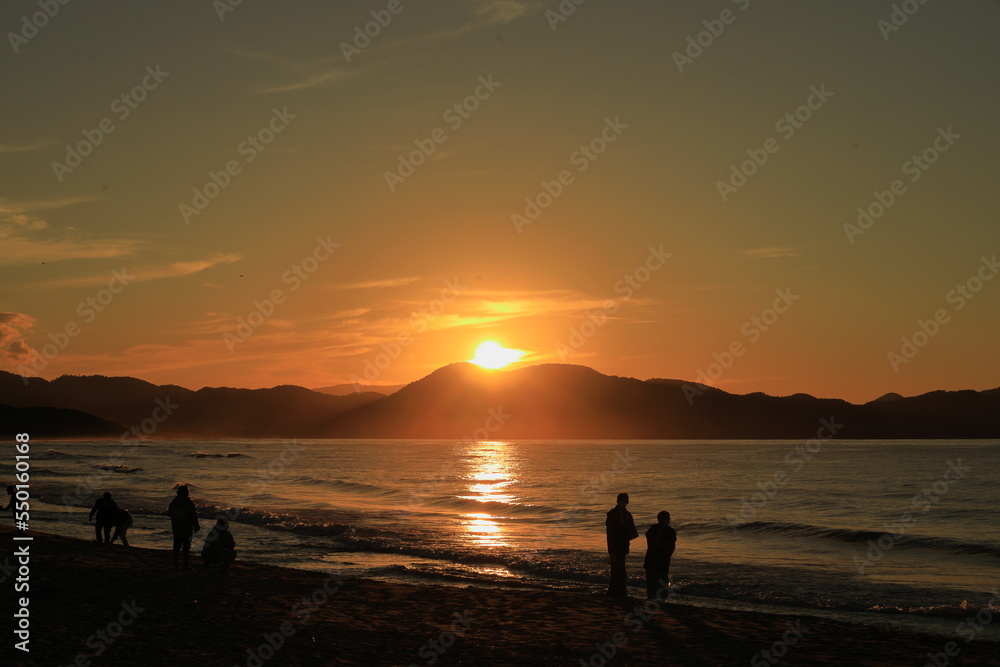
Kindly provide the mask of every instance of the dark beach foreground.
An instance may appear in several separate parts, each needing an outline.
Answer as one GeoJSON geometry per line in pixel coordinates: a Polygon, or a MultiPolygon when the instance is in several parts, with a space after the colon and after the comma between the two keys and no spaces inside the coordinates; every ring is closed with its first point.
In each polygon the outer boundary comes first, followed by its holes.
{"type": "MultiPolygon", "coordinates": [[[[102,545],[33,531],[30,546],[30,592],[10,595],[15,576],[5,569],[5,599],[30,596],[30,654],[14,649],[17,638],[5,632],[4,664],[45,665],[476,665],[773,665],[925,665],[931,653],[958,666],[1000,665],[1000,651],[995,643],[958,640],[952,648],[946,638],[887,631],[793,615],[787,617],[650,603],[644,612],[641,600],[615,601],[605,596],[546,591],[520,591],[388,584],[364,580],[339,580],[336,575],[239,562],[227,573],[205,572],[195,560],[193,571],[171,569],[169,552],[102,545]],[[961,651],[949,658],[947,649],[961,651]]],[[[12,531],[6,527],[0,531],[8,558],[13,550],[12,531]]]]}

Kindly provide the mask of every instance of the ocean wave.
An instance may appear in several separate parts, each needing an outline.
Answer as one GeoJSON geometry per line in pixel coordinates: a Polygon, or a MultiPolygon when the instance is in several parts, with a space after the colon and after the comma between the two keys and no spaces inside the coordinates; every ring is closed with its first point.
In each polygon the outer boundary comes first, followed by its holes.
{"type": "Polygon", "coordinates": [[[469,566],[503,567],[514,575],[527,575],[561,581],[569,581],[581,584],[595,584],[606,583],[605,557],[582,551],[563,550],[561,554],[545,553],[526,554],[509,548],[496,548],[484,551],[473,546],[463,548],[453,544],[418,543],[410,536],[381,530],[349,528],[336,538],[336,543],[351,550],[363,552],[392,553],[469,566]]]}
{"type": "Polygon", "coordinates": [[[520,579],[512,573],[508,576],[491,573],[486,574],[475,571],[461,571],[451,570],[445,571],[418,566],[397,564],[376,569],[372,571],[372,575],[377,576],[387,574],[397,577],[401,576],[424,580],[462,584],[481,584],[486,581],[495,585],[499,584],[509,588],[519,588],[535,590],[543,590],[551,588],[587,590],[585,584],[579,581],[571,582],[569,586],[565,585],[557,585],[557,582],[550,581],[545,585],[539,585],[540,581],[520,579]]]}
{"type": "Polygon", "coordinates": [[[215,454],[203,452],[199,451],[200,452],[194,452],[187,454],[188,457],[199,458],[227,458],[250,457],[249,455],[239,452],[231,452],[224,454],[215,453],[215,454]]]}
{"type": "MultiPolygon", "coordinates": [[[[347,539],[354,544],[373,551],[388,551],[443,561],[441,567],[418,564],[388,566],[398,571],[429,579],[512,584],[540,588],[569,588],[602,589],[608,582],[605,559],[580,552],[572,559],[523,558],[501,553],[468,557],[445,550],[421,549],[403,545],[391,547],[363,540],[347,539]],[[504,568],[510,574],[497,574],[495,567],[504,568]],[[465,567],[459,570],[449,566],[449,562],[465,567]],[[487,566],[479,572],[477,566],[487,566]]],[[[680,581],[673,579],[670,592],[690,598],[744,602],[794,608],[809,608],[851,612],[878,611],[871,603],[839,601],[824,598],[798,595],[780,588],[764,589],[746,582],[680,581]]],[[[635,589],[644,588],[642,570],[630,569],[628,584],[635,589]]],[[[907,613],[907,609],[886,607],[881,610],[888,613],[907,613]]],[[[927,615],[936,615],[931,610],[927,615]]]]}
{"type": "Polygon", "coordinates": [[[364,552],[394,553],[444,561],[496,565],[506,565],[521,562],[521,559],[494,553],[484,553],[471,547],[467,550],[450,546],[438,546],[426,541],[422,542],[420,537],[393,530],[357,526],[337,521],[312,521],[299,515],[271,512],[251,507],[226,507],[214,504],[195,504],[200,517],[210,519],[220,515],[226,516],[231,522],[306,536],[335,538],[334,544],[342,550],[364,552]]]}
{"type": "Polygon", "coordinates": [[[465,551],[445,546],[437,546],[430,544],[419,544],[400,535],[371,536],[359,534],[358,529],[351,529],[338,536],[337,543],[354,551],[400,554],[430,559],[460,563],[471,563],[487,565],[507,565],[510,559],[498,553],[492,553],[465,551]]]}
{"type": "MultiPolygon", "coordinates": [[[[36,479],[52,477],[78,477],[80,476],[78,472],[70,471],[64,471],[52,470],[41,468],[32,468],[32,476],[36,479]]],[[[35,484],[34,480],[32,483],[35,484]]]]}
{"type": "MultiPolygon", "coordinates": [[[[888,532],[880,531],[845,529],[803,524],[775,522],[749,522],[732,526],[737,532],[748,532],[762,534],[771,534],[822,539],[851,544],[865,544],[872,540],[876,542],[888,532]]],[[[1000,546],[988,543],[963,541],[951,538],[904,534],[893,538],[893,548],[917,548],[954,554],[1000,556],[1000,546]]]]}
{"type": "Polygon", "coordinates": [[[348,529],[348,525],[332,522],[310,522],[296,515],[270,512],[250,507],[235,508],[212,504],[196,504],[196,508],[200,517],[213,519],[219,515],[223,515],[233,522],[310,536],[336,536],[348,529]]]}
{"type": "Polygon", "coordinates": [[[74,458],[81,459],[102,459],[106,460],[109,458],[107,454],[91,454],[79,452],[66,452],[54,449],[48,449],[45,453],[40,455],[38,458],[54,460],[61,460],[74,458]]]}
{"type": "Polygon", "coordinates": [[[93,464],[93,468],[118,473],[134,473],[143,470],[142,468],[135,468],[124,465],[115,465],[93,464]]]}
{"type": "Polygon", "coordinates": [[[964,618],[973,617],[982,612],[993,614],[1000,613],[1000,605],[995,604],[983,606],[976,605],[964,599],[960,604],[952,605],[917,606],[909,607],[890,605],[872,605],[865,610],[875,613],[903,614],[952,618],[964,618]]]}
{"type": "Polygon", "coordinates": [[[398,489],[377,485],[338,479],[323,479],[307,475],[297,475],[288,478],[287,483],[292,484],[302,484],[317,485],[338,490],[351,492],[362,495],[385,497],[390,497],[394,496],[405,497],[406,493],[398,489]]]}
{"type": "Polygon", "coordinates": [[[474,499],[451,496],[440,496],[421,502],[414,503],[416,507],[423,505],[438,508],[452,509],[464,511],[471,511],[477,513],[487,512],[494,515],[501,516],[541,515],[554,516],[564,514],[566,510],[549,506],[474,499]]]}

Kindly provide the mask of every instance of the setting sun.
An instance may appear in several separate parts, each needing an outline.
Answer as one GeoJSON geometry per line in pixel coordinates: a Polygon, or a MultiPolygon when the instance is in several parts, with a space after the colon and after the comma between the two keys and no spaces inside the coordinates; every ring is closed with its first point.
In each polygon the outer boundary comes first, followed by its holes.
{"type": "Polygon", "coordinates": [[[482,342],[476,349],[474,356],[470,361],[482,367],[490,369],[498,369],[504,367],[521,359],[526,353],[522,350],[505,348],[499,343],[492,340],[482,342]]]}

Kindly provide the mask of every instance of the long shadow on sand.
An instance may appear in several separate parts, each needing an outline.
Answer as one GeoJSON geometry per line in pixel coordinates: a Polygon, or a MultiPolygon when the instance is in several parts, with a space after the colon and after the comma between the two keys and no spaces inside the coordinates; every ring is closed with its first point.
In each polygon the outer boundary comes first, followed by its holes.
{"type": "Polygon", "coordinates": [[[636,635],[646,633],[655,640],[662,650],[663,657],[668,657],[680,664],[697,664],[704,659],[704,646],[726,647],[732,649],[736,639],[725,632],[706,623],[695,615],[688,606],[667,602],[663,603],[657,602],[656,612],[644,607],[645,601],[634,598],[617,598],[614,603],[626,614],[630,614],[643,624],[642,629],[635,632],[636,635]]]}

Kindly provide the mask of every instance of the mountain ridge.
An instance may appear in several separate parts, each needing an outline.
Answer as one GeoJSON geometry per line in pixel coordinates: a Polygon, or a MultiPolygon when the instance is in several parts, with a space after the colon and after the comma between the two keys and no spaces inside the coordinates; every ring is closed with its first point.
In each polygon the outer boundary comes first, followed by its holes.
{"type": "MultiPolygon", "coordinates": [[[[776,397],[758,392],[741,395],[679,379],[656,378],[645,380],[603,374],[587,366],[555,363],[492,371],[463,361],[444,366],[386,396],[375,391],[334,395],[293,385],[256,389],[208,386],[195,391],[174,385],[156,385],[134,377],[64,375],[50,381],[0,371],[0,405],[16,408],[50,408],[76,411],[101,421],[86,421],[90,428],[107,431],[107,423],[128,427],[154,422],[148,437],[341,438],[494,438],[567,439],[625,438],[632,439],[797,439],[815,437],[822,420],[838,425],[837,438],[1000,438],[1000,390],[933,391],[910,398],[891,393],[863,404],[799,393],[776,397]]],[[[0,421],[2,434],[17,430],[17,415],[7,410],[0,421]]],[[[51,419],[75,421],[84,429],[80,416],[50,414],[51,419]]]]}

